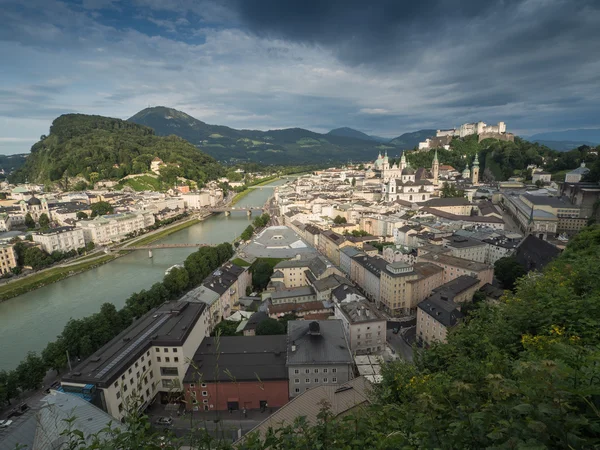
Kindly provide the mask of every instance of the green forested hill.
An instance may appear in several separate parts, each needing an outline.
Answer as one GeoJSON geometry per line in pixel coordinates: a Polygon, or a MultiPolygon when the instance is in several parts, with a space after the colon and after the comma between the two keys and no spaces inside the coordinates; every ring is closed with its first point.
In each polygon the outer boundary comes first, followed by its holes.
{"type": "MultiPolygon", "coordinates": [[[[478,142],[477,136],[471,136],[464,138],[454,138],[450,145],[450,150],[438,149],[438,157],[441,164],[449,164],[461,172],[468,163],[470,168],[476,152],[478,154],[480,163],[480,176],[486,181],[503,181],[514,175],[526,175],[528,165],[534,164],[553,173],[577,168],[581,162],[592,163],[597,160],[597,156],[590,152],[594,149],[585,145],[566,152],[560,152],[539,144],[516,137],[514,142],[506,142],[493,139],[488,139],[478,142]]],[[[407,158],[413,167],[431,167],[434,151],[425,152],[407,152],[407,158]]]]}
{"type": "Polygon", "coordinates": [[[55,119],[50,129],[50,134],[44,137],[33,146],[24,166],[11,176],[12,182],[22,182],[27,179],[33,182],[49,182],[68,177],[82,176],[87,179],[118,179],[130,174],[144,173],[149,170],[152,159],[158,157],[171,166],[165,171],[164,176],[171,178],[182,176],[202,183],[222,175],[225,171],[213,158],[200,151],[188,142],[176,136],[158,137],[151,128],[118,119],[80,114],[66,114],[55,119]]]}
{"type": "Polygon", "coordinates": [[[266,164],[305,164],[346,162],[350,160],[359,161],[367,161],[375,159],[380,151],[388,150],[391,154],[398,153],[401,147],[352,136],[332,134],[322,134],[299,128],[294,128],[264,131],[254,130],[238,130],[227,127],[207,124],[175,109],[163,107],[151,107],[143,110],[131,117],[128,121],[151,127],[160,136],[176,135],[182,137],[220,161],[248,161],[266,164]]]}

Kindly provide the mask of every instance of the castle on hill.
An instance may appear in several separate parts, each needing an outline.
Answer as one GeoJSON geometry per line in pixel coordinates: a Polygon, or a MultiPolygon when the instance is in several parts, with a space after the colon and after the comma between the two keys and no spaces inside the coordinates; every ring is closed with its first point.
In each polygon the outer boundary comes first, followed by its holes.
{"type": "Polygon", "coordinates": [[[457,128],[436,131],[436,136],[419,143],[418,150],[424,150],[442,148],[448,149],[452,138],[457,137],[463,138],[472,135],[478,135],[478,142],[490,138],[506,141],[514,142],[514,134],[506,132],[506,122],[500,122],[496,125],[488,125],[482,121],[475,123],[466,123],[457,128]]]}

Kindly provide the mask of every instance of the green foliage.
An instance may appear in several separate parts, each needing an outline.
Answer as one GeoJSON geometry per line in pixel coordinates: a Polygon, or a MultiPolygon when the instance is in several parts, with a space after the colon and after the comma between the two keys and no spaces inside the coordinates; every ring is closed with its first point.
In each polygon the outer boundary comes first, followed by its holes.
{"type": "Polygon", "coordinates": [[[226,320],[223,320],[217,324],[210,336],[240,336],[243,334],[242,332],[236,333],[236,330],[239,325],[239,322],[235,322],[226,320]]]}
{"type": "Polygon", "coordinates": [[[347,222],[346,218],[339,215],[337,215],[333,220],[334,224],[343,224],[347,223],[347,222]]]}
{"type": "MultiPolygon", "coordinates": [[[[156,137],[152,129],[122,120],[104,117],[78,114],[66,114],[54,120],[48,136],[34,144],[24,166],[12,174],[10,178],[12,182],[23,182],[27,179],[37,182],[60,181],[63,189],[71,186],[64,186],[64,181],[71,177],[81,175],[92,182],[101,179],[120,179],[128,175],[148,172],[153,158],[158,156],[167,164],[179,165],[181,175],[202,184],[224,174],[223,168],[213,159],[182,139],[174,136],[156,137]]],[[[174,172],[167,168],[165,176],[170,181],[174,172]]]]}
{"type": "Polygon", "coordinates": [[[265,227],[268,223],[270,219],[270,215],[267,213],[265,213],[260,216],[255,218],[253,222],[253,226],[256,228],[260,228],[265,227]]]}
{"type": "Polygon", "coordinates": [[[44,213],[42,213],[39,218],[38,221],[39,224],[42,229],[47,229],[50,223],[49,217],[44,213]]]}
{"type": "Polygon", "coordinates": [[[86,219],[88,218],[88,214],[82,211],[78,211],[76,214],[77,219],[81,220],[82,219],[86,219]]]}
{"type": "Polygon", "coordinates": [[[276,264],[282,260],[273,258],[259,258],[253,263],[251,267],[252,277],[252,282],[254,290],[261,291],[265,289],[269,282],[270,278],[273,273],[273,269],[276,264]]]}
{"type": "Polygon", "coordinates": [[[255,335],[278,335],[285,334],[286,328],[284,324],[275,319],[271,318],[267,318],[261,322],[256,326],[255,335]]]}
{"type": "Polygon", "coordinates": [[[351,232],[347,232],[347,231],[343,234],[348,235],[350,235],[354,237],[362,237],[369,236],[369,233],[364,230],[352,230],[351,232]]]}
{"type": "Polygon", "coordinates": [[[35,228],[35,222],[30,213],[27,213],[25,217],[25,224],[28,229],[32,229],[35,228]]]}
{"type": "Polygon", "coordinates": [[[514,256],[501,258],[494,263],[494,275],[502,284],[505,289],[511,290],[514,288],[516,281],[526,273],[525,269],[519,264],[514,256]]]}
{"type": "Polygon", "coordinates": [[[94,217],[113,213],[113,206],[109,203],[105,201],[101,201],[99,202],[93,203],[90,208],[91,210],[91,217],[94,217]]]}
{"type": "Polygon", "coordinates": [[[163,283],[165,287],[174,297],[178,296],[186,290],[188,286],[190,281],[188,272],[185,268],[173,267],[169,272],[164,278],[163,283]]]}
{"type": "Polygon", "coordinates": [[[458,189],[457,188],[455,184],[451,184],[447,182],[444,182],[442,188],[441,193],[441,197],[446,198],[460,198],[464,197],[464,190],[458,189]]]}
{"type": "Polygon", "coordinates": [[[252,225],[250,225],[241,233],[240,238],[241,239],[245,241],[245,240],[249,240],[252,236],[254,232],[254,229],[252,225]]]}

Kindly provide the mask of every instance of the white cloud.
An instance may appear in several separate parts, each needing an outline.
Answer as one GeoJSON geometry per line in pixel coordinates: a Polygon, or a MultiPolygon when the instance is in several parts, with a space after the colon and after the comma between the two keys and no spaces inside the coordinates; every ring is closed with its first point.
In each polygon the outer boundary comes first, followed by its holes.
{"type": "Polygon", "coordinates": [[[390,112],[389,110],[381,108],[361,108],[360,111],[361,113],[377,115],[385,114],[389,114],[390,112]]]}

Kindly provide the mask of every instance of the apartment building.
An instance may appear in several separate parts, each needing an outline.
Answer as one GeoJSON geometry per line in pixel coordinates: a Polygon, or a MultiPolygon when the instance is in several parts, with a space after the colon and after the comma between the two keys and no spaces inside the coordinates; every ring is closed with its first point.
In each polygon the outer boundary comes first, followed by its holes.
{"type": "Polygon", "coordinates": [[[341,320],[346,337],[353,355],[376,354],[380,353],[385,347],[387,319],[369,302],[365,300],[337,303],[336,302],[334,315],[336,319],[341,320]]]}
{"type": "Polygon", "coordinates": [[[350,276],[351,272],[351,268],[352,258],[359,255],[363,254],[361,250],[351,246],[348,246],[340,249],[340,267],[342,271],[346,276],[350,276]]]}
{"type": "Polygon", "coordinates": [[[493,267],[487,264],[455,257],[447,254],[430,252],[421,254],[417,257],[417,262],[428,262],[437,265],[443,269],[443,284],[451,281],[463,275],[468,275],[480,279],[479,286],[480,287],[487,283],[492,283],[493,279],[493,267]]]}
{"type": "Polygon", "coordinates": [[[351,272],[350,276],[352,281],[356,283],[364,292],[366,298],[374,302],[378,307],[380,303],[380,281],[381,271],[385,269],[387,262],[382,258],[365,255],[358,255],[352,258],[351,267],[351,272]]]}
{"type": "Polygon", "coordinates": [[[289,397],[292,398],[311,388],[324,385],[339,385],[347,382],[353,378],[353,359],[345,335],[341,320],[330,320],[314,321],[296,320],[288,322],[287,343],[287,367],[289,383],[289,397]]]}
{"type": "Polygon", "coordinates": [[[456,325],[463,316],[460,310],[461,303],[471,302],[474,294],[477,290],[479,286],[479,279],[469,276],[463,275],[435,289],[433,294],[426,299],[419,303],[417,311],[417,324],[416,335],[419,340],[428,346],[434,342],[446,342],[447,338],[448,330],[456,325]]]}
{"type": "Polygon", "coordinates": [[[202,341],[209,333],[208,309],[204,303],[168,302],[148,312],[107,344],[94,353],[61,379],[61,387],[64,392],[73,393],[83,397],[119,420],[132,410],[142,410],[150,404],[159,393],[164,400],[178,398],[182,395],[183,379],[188,369],[190,360],[202,341]]]}
{"type": "Polygon", "coordinates": [[[13,245],[5,244],[0,245],[0,273],[3,274],[10,272],[12,268],[17,266],[16,257],[13,247],[13,245]]]}
{"type": "Polygon", "coordinates": [[[380,274],[380,299],[381,305],[391,316],[402,316],[414,313],[419,302],[429,296],[432,291],[443,283],[443,269],[433,264],[426,262],[418,262],[412,265],[399,261],[392,263],[386,263],[380,274]]]}
{"type": "Polygon", "coordinates": [[[276,281],[282,281],[286,288],[292,288],[310,285],[310,279],[320,279],[333,274],[337,274],[342,275],[342,273],[327,260],[321,256],[315,256],[310,258],[296,258],[280,262],[274,266],[274,276],[281,276],[276,281]],[[275,273],[280,271],[280,275],[275,273]]]}
{"type": "Polygon", "coordinates": [[[450,249],[450,254],[455,257],[483,263],[487,261],[488,251],[486,243],[477,240],[462,236],[453,235],[453,236],[444,240],[444,248],[450,249]]]}
{"type": "Polygon", "coordinates": [[[107,215],[103,216],[99,216],[93,219],[79,221],[76,226],[83,230],[85,242],[93,242],[96,244],[107,244],[113,242],[119,241],[124,238],[130,233],[149,227],[155,223],[155,217],[151,212],[145,211],[139,211],[137,212],[107,215]]]}
{"type": "Polygon", "coordinates": [[[33,241],[40,244],[43,249],[50,254],[55,251],[63,252],[63,253],[85,247],[84,231],[80,228],[70,227],[60,227],[38,232],[32,235],[33,241]]]}
{"type": "Polygon", "coordinates": [[[334,265],[339,266],[340,264],[340,249],[346,246],[353,245],[348,241],[343,236],[330,230],[325,230],[319,235],[318,250],[321,254],[328,258],[334,265]]]}

